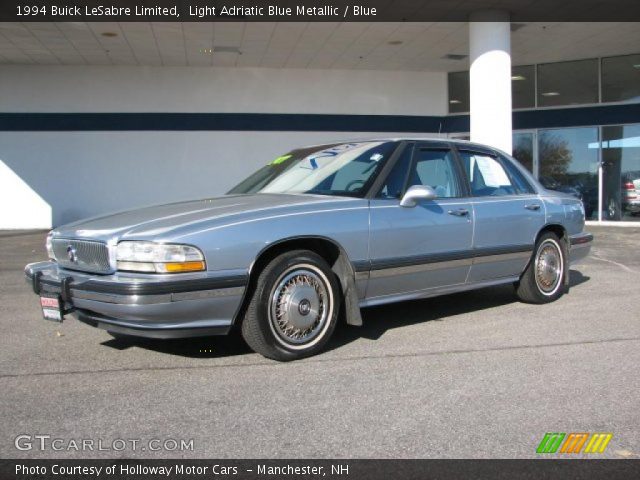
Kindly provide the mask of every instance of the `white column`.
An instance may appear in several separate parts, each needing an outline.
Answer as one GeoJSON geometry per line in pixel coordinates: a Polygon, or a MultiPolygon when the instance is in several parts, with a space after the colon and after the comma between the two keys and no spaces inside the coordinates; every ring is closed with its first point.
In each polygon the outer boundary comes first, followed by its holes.
{"type": "Polygon", "coordinates": [[[469,26],[470,68],[470,131],[471,141],[483,143],[512,154],[512,112],[511,79],[510,28],[509,13],[502,11],[484,11],[471,14],[469,26]]]}

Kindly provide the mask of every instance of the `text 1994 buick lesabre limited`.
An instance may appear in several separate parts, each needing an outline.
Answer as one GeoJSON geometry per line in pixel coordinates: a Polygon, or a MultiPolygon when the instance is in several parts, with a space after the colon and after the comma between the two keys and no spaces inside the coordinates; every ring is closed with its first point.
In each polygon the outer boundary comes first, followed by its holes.
{"type": "Polygon", "coordinates": [[[290,360],[314,354],[323,348],[341,316],[351,325],[361,325],[360,307],[438,295],[512,282],[520,299],[534,304],[554,301],[568,289],[568,265],[588,255],[593,236],[584,232],[584,210],[579,198],[545,190],[526,170],[504,153],[474,143],[419,139],[386,139],[316,146],[297,149],[272,161],[222,197],[146,208],[92,219],[54,229],[46,239],[50,261],[28,265],[25,270],[35,292],[40,295],[45,318],[59,319],[71,310],[83,322],[119,334],[164,338],[225,334],[236,324],[251,348],[268,358],[290,360]]]}

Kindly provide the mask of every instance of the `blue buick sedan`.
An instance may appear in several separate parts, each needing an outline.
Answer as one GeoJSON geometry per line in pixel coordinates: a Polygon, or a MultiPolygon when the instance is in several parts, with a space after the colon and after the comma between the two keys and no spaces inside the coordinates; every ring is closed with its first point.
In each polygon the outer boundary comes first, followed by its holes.
{"type": "Polygon", "coordinates": [[[113,334],[162,338],[193,337],[227,333],[237,327],[250,347],[266,357],[283,361],[305,357],[321,352],[341,319],[350,325],[362,325],[360,308],[510,283],[521,301],[540,304],[554,301],[569,290],[569,265],[587,256],[593,237],[584,231],[583,202],[570,195],[547,190],[511,157],[500,151],[470,142],[408,138],[371,140],[303,147],[274,159],[223,196],[145,208],[90,219],[53,229],[46,240],[49,261],[26,265],[25,273],[47,319],[61,322],[66,314],[113,334]]]}

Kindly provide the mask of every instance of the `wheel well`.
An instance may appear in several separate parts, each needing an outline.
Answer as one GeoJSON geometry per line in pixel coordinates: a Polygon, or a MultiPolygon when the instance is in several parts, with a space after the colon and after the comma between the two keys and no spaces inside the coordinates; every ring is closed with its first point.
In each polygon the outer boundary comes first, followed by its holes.
{"type": "Polygon", "coordinates": [[[340,254],[340,248],[335,244],[329,240],[315,237],[308,238],[298,238],[281,241],[271,245],[262,251],[256,259],[251,269],[251,276],[255,272],[259,274],[266,265],[273,259],[284,252],[299,249],[309,250],[320,255],[332,268],[340,254]]]}
{"type": "MultiPolygon", "coordinates": [[[[256,286],[259,275],[268,264],[270,262],[279,255],[288,251],[302,249],[312,251],[322,257],[334,271],[342,255],[346,258],[339,246],[330,240],[320,237],[303,237],[280,241],[272,244],[268,247],[261,251],[251,267],[248,284],[245,290],[241,304],[234,318],[234,324],[239,325],[244,315],[256,286]]],[[[341,275],[338,275],[344,291],[345,284],[341,275]]]]}
{"type": "Polygon", "coordinates": [[[567,241],[566,234],[566,230],[561,225],[555,224],[550,224],[541,229],[536,238],[536,242],[544,233],[549,232],[553,233],[566,243],[567,241]]]}

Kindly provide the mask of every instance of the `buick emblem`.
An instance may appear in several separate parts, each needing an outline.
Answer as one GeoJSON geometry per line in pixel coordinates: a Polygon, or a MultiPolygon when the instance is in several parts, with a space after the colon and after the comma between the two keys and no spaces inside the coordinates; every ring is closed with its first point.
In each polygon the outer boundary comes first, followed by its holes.
{"type": "Polygon", "coordinates": [[[303,316],[305,316],[309,314],[311,310],[311,303],[308,299],[304,299],[299,303],[298,307],[299,313],[303,316]]]}
{"type": "Polygon", "coordinates": [[[71,245],[68,245],[67,250],[67,255],[70,262],[75,263],[77,262],[77,252],[75,248],[71,245]]]}

